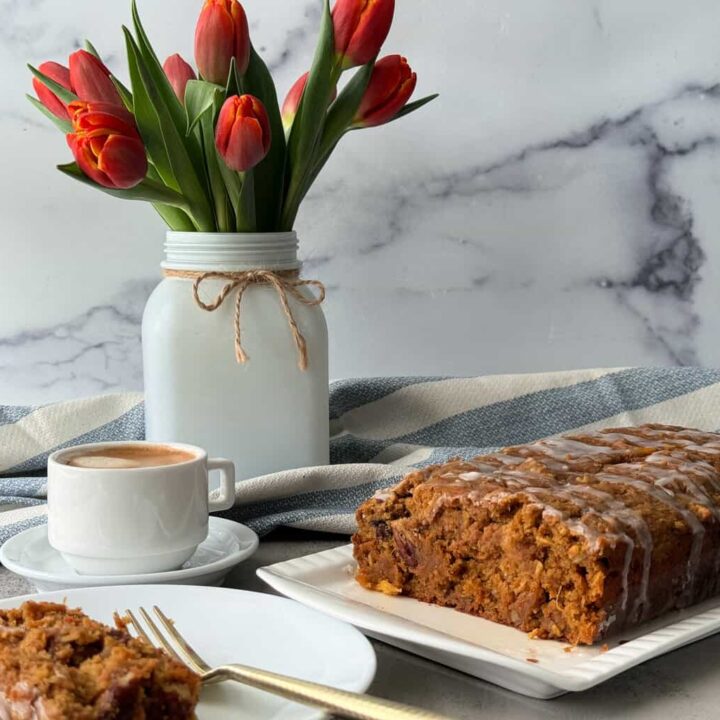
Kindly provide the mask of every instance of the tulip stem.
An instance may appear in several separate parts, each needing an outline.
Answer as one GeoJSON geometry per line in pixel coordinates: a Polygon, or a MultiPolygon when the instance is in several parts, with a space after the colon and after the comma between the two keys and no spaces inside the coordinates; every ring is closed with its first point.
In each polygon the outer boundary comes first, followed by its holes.
{"type": "Polygon", "coordinates": [[[213,201],[216,225],[216,229],[221,232],[230,232],[234,229],[235,219],[228,196],[228,192],[219,165],[221,161],[218,157],[214,142],[213,119],[211,113],[206,113],[201,116],[198,125],[191,131],[199,134],[201,147],[203,154],[210,194],[213,201]]]}

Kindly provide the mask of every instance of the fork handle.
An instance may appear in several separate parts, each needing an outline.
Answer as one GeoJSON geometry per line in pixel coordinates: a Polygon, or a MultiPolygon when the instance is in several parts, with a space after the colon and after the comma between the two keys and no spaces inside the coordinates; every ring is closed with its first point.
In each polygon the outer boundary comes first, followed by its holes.
{"type": "Polygon", "coordinates": [[[256,668],[235,664],[220,666],[203,675],[203,681],[225,679],[230,679],[286,698],[302,704],[314,706],[333,713],[341,717],[359,720],[448,720],[448,718],[432,712],[363,694],[340,690],[329,686],[298,679],[256,668]]]}

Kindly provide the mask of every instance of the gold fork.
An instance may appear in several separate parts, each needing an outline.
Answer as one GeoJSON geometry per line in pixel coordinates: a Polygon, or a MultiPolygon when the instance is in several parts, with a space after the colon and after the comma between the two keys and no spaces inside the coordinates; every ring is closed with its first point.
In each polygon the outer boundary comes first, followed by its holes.
{"type": "Polygon", "coordinates": [[[178,661],[183,663],[200,676],[204,685],[227,680],[231,680],[284,697],[292,701],[319,708],[345,718],[360,720],[449,720],[446,717],[421,709],[363,694],[340,690],[332,687],[287,676],[261,669],[238,664],[223,665],[213,668],[206,663],[175,628],[174,624],[157,606],[153,606],[154,613],[163,629],[164,633],[144,608],[140,607],[139,612],[155,639],[155,643],[131,610],[125,610],[125,616],[138,635],[152,645],[157,644],[178,661]]]}

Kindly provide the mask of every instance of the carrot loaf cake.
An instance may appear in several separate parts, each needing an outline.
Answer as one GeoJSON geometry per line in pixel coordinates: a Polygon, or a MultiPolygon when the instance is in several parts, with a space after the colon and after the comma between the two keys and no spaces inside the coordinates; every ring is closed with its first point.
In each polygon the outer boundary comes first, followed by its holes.
{"type": "Polygon", "coordinates": [[[521,629],[536,637],[564,639],[576,644],[592,644],[616,632],[720,593],[720,435],[672,426],[644,425],[547,439],[467,460],[457,460],[409,473],[401,483],[364,503],[357,512],[358,530],[353,539],[358,581],[367,588],[443,605],[521,629]]]}
{"type": "Polygon", "coordinates": [[[198,700],[201,679],[183,665],[141,640],[132,638],[120,620],[113,629],[89,618],[81,612],[59,604],[26,602],[17,609],[0,611],[0,719],[12,720],[191,720],[198,700]]]}

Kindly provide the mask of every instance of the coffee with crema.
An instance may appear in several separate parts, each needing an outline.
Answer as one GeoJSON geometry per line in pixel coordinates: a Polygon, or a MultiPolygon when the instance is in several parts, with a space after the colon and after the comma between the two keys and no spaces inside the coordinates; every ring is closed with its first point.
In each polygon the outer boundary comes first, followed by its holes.
{"type": "Polygon", "coordinates": [[[101,469],[130,469],[174,465],[190,461],[197,457],[192,453],[176,447],[147,443],[138,445],[128,444],[122,444],[72,452],[58,459],[60,463],[75,467],[101,469]]]}

